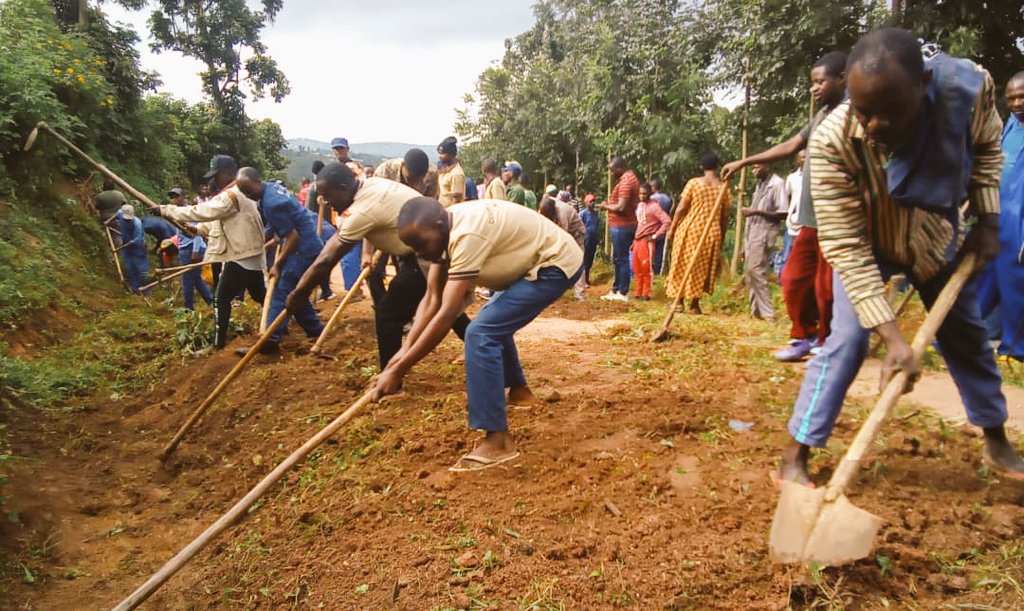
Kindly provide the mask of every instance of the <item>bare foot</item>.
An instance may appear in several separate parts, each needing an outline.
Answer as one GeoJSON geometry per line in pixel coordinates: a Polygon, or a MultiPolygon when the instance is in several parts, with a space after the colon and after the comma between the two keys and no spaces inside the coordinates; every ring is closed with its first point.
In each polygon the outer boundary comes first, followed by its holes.
{"type": "Polygon", "coordinates": [[[783,451],[781,464],[777,473],[777,477],[779,481],[789,481],[805,485],[812,485],[808,470],[807,464],[810,448],[793,440],[786,447],[783,451]]]}
{"type": "Polygon", "coordinates": [[[528,386],[522,386],[520,387],[513,387],[509,389],[507,400],[507,404],[511,406],[522,407],[528,407],[533,405],[538,401],[528,386]]]}
{"type": "Polygon", "coordinates": [[[985,462],[1002,475],[1011,479],[1024,481],[1024,463],[1008,439],[1003,426],[984,429],[985,440],[984,455],[985,462]]]}

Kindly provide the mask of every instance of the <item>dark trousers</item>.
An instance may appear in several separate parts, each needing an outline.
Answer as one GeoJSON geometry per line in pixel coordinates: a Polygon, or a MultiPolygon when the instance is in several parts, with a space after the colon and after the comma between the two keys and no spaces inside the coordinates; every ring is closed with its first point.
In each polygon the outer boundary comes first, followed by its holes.
{"type": "Polygon", "coordinates": [[[216,287],[215,309],[216,319],[216,332],[214,345],[219,348],[223,348],[226,344],[231,312],[231,300],[246,291],[254,301],[263,304],[266,294],[266,289],[263,272],[259,270],[248,270],[234,262],[223,263],[223,269],[216,287]]]}
{"type": "Polygon", "coordinates": [[[584,242],[584,258],[583,265],[586,281],[589,285],[590,279],[590,274],[596,254],[598,243],[598,236],[596,231],[592,233],[588,232],[585,237],[584,242]]]}
{"type": "MultiPolygon", "coordinates": [[[[375,321],[381,370],[382,370],[402,346],[403,332],[404,326],[412,320],[417,308],[427,289],[427,281],[415,257],[410,255],[399,260],[397,274],[388,285],[387,290],[375,304],[375,321]]],[[[465,336],[465,330],[470,321],[464,312],[454,323],[453,329],[462,340],[465,336]]]]}

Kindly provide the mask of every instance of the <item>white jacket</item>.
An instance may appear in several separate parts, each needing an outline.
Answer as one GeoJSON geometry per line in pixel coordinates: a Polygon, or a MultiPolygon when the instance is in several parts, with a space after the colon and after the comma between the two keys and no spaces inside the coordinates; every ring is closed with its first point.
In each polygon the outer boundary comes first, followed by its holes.
{"type": "Polygon", "coordinates": [[[160,213],[164,218],[180,222],[192,221],[202,223],[198,230],[207,237],[208,245],[203,261],[216,262],[234,261],[264,254],[264,228],[257,204],[243,194],[236,186],[232,185],[206,201],[192,206],[182,207],[170,205],[160,205],[160,213]]]}

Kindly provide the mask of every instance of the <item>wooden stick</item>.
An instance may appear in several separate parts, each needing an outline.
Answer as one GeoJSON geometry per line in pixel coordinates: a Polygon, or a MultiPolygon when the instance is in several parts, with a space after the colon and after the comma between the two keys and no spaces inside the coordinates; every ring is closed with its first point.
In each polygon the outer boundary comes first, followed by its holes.
{"type": "Polygon", "coordinates": [[[260,324],[259,330],[260,334],[265,334],[267,329],[267,325],[269,314],[269,310],[272,299],[272,296],[277,284],[277,276],[271,278],[268,286],[262,308],[260,324]]]}
{"type": "MultiPolygon", "coordinates": [[[[92,158],[64,137],[55,131],[44,121],[41,121],[37,124],[36,129],[45,131],[78,156],[88,163],[92,165],[102,174],[151,209],[160,208],[157,204],[147,196],[133,187],[105,166],[92,158]]],[[[185,231],[185,226],[169,219],[166,220],[185,231]]],[[[30,147],[35,138],[30,138],[31,142],[26,144],[26,151],[30,147]]]]}
{"type": "MultiPolygon", "coordinates": [[[[745,166],[741,171],[739,179],[739,194],[737,198],[736,230],[734,234],[735,240],[733,253],[730,266],[730,276],[736,276],[743,247],[743,238],[745,222],[740,213],[745,203],[747,176],[747,169],[745,166]]],[[[743,124],[741,147],[741,159],[745,159],[748,155],[749,112],[750,106],[750,85],[749,62],[746,58],[743,63],[745,72],[743,81],[745,94],[744,101],[743,124]]]]}
{"type": "Polygon", "coordinates": [[[126,279],[123,272],[116,247],[110,230],[110,227],[105,225],[105,231],[114,259],[116,268],[122,285],[126,285],[126,279]]]}
{"type": "Polygon", "coordinates": [[[155,270],[154,274],[165,274],[188,270],[210,264],[208,261],[200,261],[194,263],[155,270]]]}
{"type": "MultiPolygon", "coordinates": [[[[690,275],[698,257],[694,256],[688,262],[684,272],[679,290],[663,322],[661,330],[651,338],[651,341],[661,341],[668,337],[670,325],[677,309],[682,301],[684,286],[690,275]]],[[[699,237],[696,251],[699,255],[712,226],[716,223],[721,223],[721,207],[729,188],[728,181],[723,181],[720,190],[713,207],[712,214],[699,237]]]]}
{"type": "Polygon", "coordinates": [[[294,466],[351,420],[371,402],[372,391],[368,391],[340,415],[280,463],[227,512],[165,564],[134,592],[114,607],[114,611],[124,611],[135,609],[177,572],[216,537],[245,516],[248,509],[294,466]]]}
{"type": "Polygon", "coordinates": [[[180,276],[190,271],[190,269],[182,269],[170,274],[158,277],[155,281],[143,286],[138,290],[141,292],[150,289],[166,281],[180,276]]]}
{"type": "Polygon", "coordinates": [[[271,322],[266,331],[262,333],[256,342],[235,366],[203,401],[189,417],[161,453],[161,458],[164,459],[174,451],[184,436],[188,431],[209,408],[226,387],[235,379],[244,368],[255,356],[270,336],[283,322],[288,315],[287,309],[283,311],[271,322]]]}
{"type": "Polygon", "coordinates": [[[354,295],[358,293],[363,283],[377,263],[383,251],[378,251],[370,265],[362,269],[359,275],[340,303],[330,317],[317,340],[310,350],[314,355],[319,354],[323,344],[328,334],[344,309],[352,299],[354,295]]]}
{"type": "Polygon", "coordinates": [[[317,237],[321,237],[324,217],[325,203],[318,197],[318,216],[317,220],[316,233],[317,237]]]}

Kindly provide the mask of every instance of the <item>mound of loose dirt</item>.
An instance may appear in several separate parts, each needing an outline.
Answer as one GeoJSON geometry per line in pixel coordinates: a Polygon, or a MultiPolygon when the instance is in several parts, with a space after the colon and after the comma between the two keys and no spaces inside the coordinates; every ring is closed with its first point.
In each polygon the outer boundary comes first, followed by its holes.
{"type": "MultiPolygon", "coordinates": [[[[793,607],[974,604],[1008,608],[1024,606],[1021,588],[1024,488],[996,480],[980,469],[980,440],[971,430],[945,427],[922,411],[892,422],[851,494],[852,501],[886,520],[876,556],[840,569],[816,571],[772,565],[767,558],[767,534],[777,495],[767,475],[785,438],[784,423],[799,384],[800,367],[770,362],[773,329],[743,318],[678,317],[676,340],[650,345],[623,305],[593,301],[557,304],[517,338],[528,377],[541,402],[529,410],[510,410],[510,424],[524,454],[517,462],[477,474],[450,474],[447,469],[477,438],[466,427],[460,343],[451,337],[409,376],[404,396],[372,407],[273,489],[246,518],[204,551],[150,600],[148,608],[580,608],[781,609],[793,607]],[[732,429],[731,419],[753,425],[747,433],[732,429]]],[[[0,527],[10,568],[0,587],[7,608],[65,609],[110,608],[234,503],[277,463],[359,395],[377,363],[371,312],[366,303],[355,306],[326,346],[336,362],[305,356],[260,357],[230,388],[168,463],[161,464],[155,456],[192,409],[236,361],[230,350],[182,365],[160,389],[116,402],[98,397],[70,416],[9,412],[15,454],[38,459],[17,465],[7,509],[20,517],[0,527]]],[[[857,426],[860,399],[849,406],[830,449],[817,458],[822,479],[857,426]]]]}

